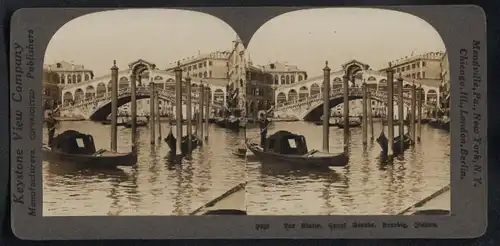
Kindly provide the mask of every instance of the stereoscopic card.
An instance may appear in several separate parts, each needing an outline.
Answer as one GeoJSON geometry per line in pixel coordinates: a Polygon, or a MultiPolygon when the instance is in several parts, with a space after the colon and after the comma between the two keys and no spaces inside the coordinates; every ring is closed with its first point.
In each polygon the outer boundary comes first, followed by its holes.
{"type": "Polygon", "coordinates": [[[271,7],[245,8],[159,8],[141,9],[27,8],[16,11],[12,17],[10,46],[11,224],[16,237],[33,240],[104,239],[246,238],[468,238],[481,236],[486,229],[487,117],[486,37],[485,14],[479,6],[384,6],[356,8],[293,8],[271,7]]]}

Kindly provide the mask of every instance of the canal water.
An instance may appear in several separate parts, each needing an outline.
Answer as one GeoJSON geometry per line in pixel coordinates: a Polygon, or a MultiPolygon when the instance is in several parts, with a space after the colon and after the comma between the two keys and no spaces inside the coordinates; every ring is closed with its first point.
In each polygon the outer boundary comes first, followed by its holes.
{"type": "MultiPolygon", "coordinates": [[[[325,171],[303,170],[295,170],[286,165],[262,164],[252,156],[248,156],[247,173],[247,192],[246,201],[248,214],[257,215],[393,215],[399,212],[437,191],[450,182],[450,136],[448,132],[432,128],[422,124],[421,143],[412,147],[404,154],[404,158],[396,158],[392,163],[388,163],[381,158],[379,145],[374,141],[363,147],[362,140],[362,128],[351,128],[351,139],[349,147],[350,161],[346,167],[333,168],[325,171]]],[[[278,130],[285,130],[304,135],[307,141],[309,149],[322,149],[322,127],[306,122],[274,122],[269,129],[269,135],[278,130]]],[[[343,146],[343,130],[336,127],[330,127],[330,152],[342,152],[343,146]]],[[[375,121],[374,126],[375,140],[381,132],[381,123],[375,121]]],[[[258,129],[249,129],[247,133],[250,140],[258,135],[258,129]]],[[[398,128],[395,126],[395,135],[398,136],[398,128]]]]}
{"type": "MultiPolygon", "coordinates": [[[[233,187],[246,180],[247,184],[246,206],[249,215],[370,215],[395,214],[450,183],[449,133],[422,125],[422,142],[409,149],[402,159],[396,159],[391,163],[387,163],[380,156],[380,148],[375,141],[363,148],[360,128],[351,128],[350,159],[348,166],[329,170],[295,170],[286,165],[263,165],[255,157],[249,156],[246,161],[231,154],[241,147],[245,135],[244,131],[237,133],[211,125],[209,143],[194,152],[192,161],[184,160],[181,165],[169,163],[167,159],[168,147],[163,141],[155,146],[150,146],[149,127],[139,128],[139,161],[137,167],[122,167],[117,170],[74,170],[56,163],[43,162],[44,204],[44,216],[146,215],[185,215],[233,187]]],[[[269,129],[269,135],[280,129],[304,135],[308,142],[309,149],[322,149],[322,127],[306,122],[273,122],[269,129]]],[[[110,131],[109,126],[87,121],[61,122],[56,132],[73,129],[93,135],[98,149],[103,148],[110,149],[110,131]]],[[[330,127],[330,152],[342,152],[343,130],[336,127],[330,127]]],[[[118,127],[118,151],[130,151],[130,129],[118,127]]],[[[258,141],[258,127],[249,127],[246,133],[249,140],[258,141]]],[[[168,133],[169,127],[166,121],[162,126],[163,139],[168,133]]],[[[375,122],[375,139],[380,133],[382,124],[375,122]]]]}
{"type": "MultiPolygon", "coordinates": [[[[186,215],[245,180],[246,160],[237,157],[232,154],[233,149],[237,149],[244,139],[244,132],[237,133],[210,126],[209,131],[209,142],[200,149],[194,151],[192,161],[184,160],[181,165],[170,163],[166,157],[169,150],[167,144],[163,141],[155,146],[150,146],[149,127],[138,128],[139,154],[138,167],[121,167],[117,170],[75,170],[56,163],[43,162],[43,184],[44,189],[43,204],[44,216],[86,216],[109,215],[186,215]]],[[[55,134],[71,129],[93,135],[97,149],[110,147],[110,126],[88,121],[60,122],[55,134]]],[[[118,127],[118,151],[125,152],[130,152],[131,130],[123,127],[118,127]]],[[[169,130],[168,122],[162,125],[162,137],[165,138],[169,130]]],[[[175,127],[172,128],[175,136],[175,127]]]]}

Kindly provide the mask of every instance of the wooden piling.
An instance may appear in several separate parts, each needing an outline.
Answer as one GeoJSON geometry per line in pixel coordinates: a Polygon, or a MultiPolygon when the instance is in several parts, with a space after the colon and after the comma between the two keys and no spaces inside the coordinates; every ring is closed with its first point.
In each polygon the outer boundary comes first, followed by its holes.
{"type": "Polygon", "coordinates": [[[410,128],[411,142],[413,145],[416,141],[416,128],[415,124],[416,120],[416,86],[414,81],[411,90],[411,107],[410,112],[411,110],[410,119],[410,128]]]}
{"type": "Polygon", "coordinates": [[[368,112],[367,111],[368,116],[370,136],[370,141],[373,141],[374,139],[374,133],[373,120],[372,103],[371,94],[372,93],[368,92],[367,100],[368,112]]]}
{"type": "Polygon", "coordinates": [[[188,154],[191,154],[192,150],[192,100],[191,96],[192,92],[191,83],[191,78],[188,74],[185,80],[186,80],[185,87],[186,85],[186,111],[187,131],[186,131],[188,138],[188,151],[187,149],[188,154]]]}
{"type": "Polygon", "coordinates": [[[387,102],[387,113],[386,118],[387,116],[388,136],[388,157],[392,157],[394,153],[393,151],[394,135],[394,127],[393,123],[394,113],[394,71],[392,68],[391,63],[389,63],[389,69],[386,71],[387,75],[387,95],[388,93],[387,102]]]}
{"type": "Polygon", "coordinates": [[[420,85],[417,91],[417,138],[416,138],[419,143],[421,140],[421,130],[422,122],[421,124],[422,118],[422,99],[423,101],[422,93],[422,89],[420,85]]]}
{"type": "Polygon", "coordinates": [[[208,86],[206,86],[205,89],[205,127],[205,140],[208,140],[209,136],[209,127],[210,109],[210,91],[208,86]]]}
{"type": "Polygon", "coordinates": [[[398,92],[398,109],[399,133],[400,139],[401,137],[400,146],[401,154],[403,154],[404,150],[404,140],[403,142],[404,130],[405,125],[404,122],[405,119],[404,114],[404,96],[403,92],[404,88],[403,83],[403,79],[399,73],[398,81],[398,85],[399,89],[398,92]]]}
{"type": "Polygon", "coordinates": [[[112,85],[111,98],[111,146],[111,151],[117,151],[117,127],[118,105],[118,67],[116,66],[116,62],[114,59],[113,63],[113,67],[111,69],[111,81],[112,85]]]}
{"type": "Polygon", "coordinates": [[[363,145],[367,145],[368,125],[368,107],[367,102],[368,104],[367,86],[366,82],[363,82],[362,87],[362,91],[363,95],[362,102],[362,141],[363,145]]]}
{"type": "Polygon", "coordinates": [[[132,148],[132,152],[135,153],[137,152],[137,124],[136,126],[137,118],[137,103],[136,94],[137,80],[140,80],[140,75],[133,73],[132,72],[130,89],[131,91],[131,106],[130,104],[131,112],[131,132],[132,148]]]}
{"type": "Polygon", "coordinates": [[[154,82],[150,81],[149,86],[150,94],[150,98],[149,102],[150,106],[149,118],[149,122],[148,122],[150,130],[150,144],[153,145],[155,144],[155,139],[156,141],[155,134],[155,93],[154,82]]]}
{"type": "Polygon", "coordinates": [[[327,152],[328,154],[329,150],[329,131],[330,109],[330,69],[328,66],[328,61],[325,61],[325,66],[323,70],[324,71],[323,92],[323,151],[327,152]]]}
{"type": "Polygon", "coordinates": [[[181,150],[182,141],[183,133],[182,135],[183,130],[182,121],[182,68],[181,70],[180,65],[178,62],[178,64],[174,71],[175,72],[176,88],[175,93],[176,91],[176,146],[176,155],[180,155],[182,153],[181,150]]]}
{"type": "Polygon", "coordinates": [[[344,73],[343,80],[343,111],[344,131],[344,151],[346,152],[348,147],[349,139],[349,97],[348,99],[349,93],[349,86],[348,75],[344,73]]]}
{"type": "Polygon", "coordinates": [[[160,103],[159,92],[160,91],[156,91],[155,96],[155,108],[156,112],[155,112],[157,128],[158,128],[158,143],[161,143],[162,136],[161,125],[161,121],[160,106],[159,101],[160,103]]]}
{"type": "Polygon", "coordinates": [[[200,84],[199,89],[199,97],[198,95],[199,112],[198,117],[199,117],[198,121],[199,129],[199,136],[200,140],[203,140],[204,138],[204,129],[203,125],[204,113],[204,104],[205,98],[204,100],[205,95],[204,90],[205,92],[205,86],[202,84],[200,84]]]}

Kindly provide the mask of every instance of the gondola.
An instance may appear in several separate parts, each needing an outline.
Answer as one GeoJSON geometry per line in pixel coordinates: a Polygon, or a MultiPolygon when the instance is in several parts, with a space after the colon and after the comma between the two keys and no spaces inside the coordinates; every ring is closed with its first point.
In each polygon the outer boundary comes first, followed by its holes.
{"type": "Polygon", "coordinates": [[[432,118],[434,119],[430,119],[428,123],[431,127],[447,131],[449,131],[450,127],[450,120],[448,119],[443,120],[432,118]]]}
{"type": "MultiPolygon", "coordinates": [[[[404,136],[403,134],[403,140],[402,140],[400,136],[395,137],[393,141],[393,154],[400,154],[405,150],[409,148],[411,143],[411,139],[409,135],[405,134],[404,136]],[[401,151],[401,141],[403,141],[404,141],[403,147],[403,151],[401,151]]],[[[382,149],[382,154],[387,155],[388,153],[388,143],[389,141],[385,134],[383,130],[376,140],[382,149]]]]}
{"type": "MultiPolygon", "coordinates": [[[[144,127],[148,125],[148,122],[147,122],[143,120],[137,120],[136,123],[136,127],[144,127]]],[[[125,129],[126,128],[131,128],[132,126],[132,121],[129,121],[124,124],[125,129]]]]}
{"type": "Polygon", "coordinates": [[[327,153],[316,150],[308,150],[306,141],[304,136],[291,133],[287,131],[278,131],[266,139],[264,148],[255,143],[247,142],[246,144],[248,149],[258,158],[265,160],[274,162],[279,161],[296,165],[303,168],[322,167],[339,167],[346,166],[349,160],[348,156],[344,153],[337,154],[327,153]]]}
{"type": "Polygon", "coordinates": [[[207,203],[190,213],[190,215],[247,215],[245,203],[246,189],[245,191],[246,182],[244,182],[235,186],[226,192],[207,203]]]}
{"type": "Polygon", "coordinates": [[[131,152],[129,153],[120,153],[102,149],[96,151],[93,136],[72,130],[68,130],[55,137],[50,146],[46,145],[43,146],[43,152],[44,160],[73,165],[86,168],[116,168],[120,166],[134,166],[137,162],[137,155],[131,152]]]}
{"type": "Polygon", "coordinates": [[[215,124],[220,127],[223,128],[234,130],[238,130],[243,127],[240,127],[240,119],[235,117],[231,117],[227,118],[220,118],[216,120],[215,124]]]}
{"type": "MultiPolygon", "coordinates": [[[[336,123],[329,122],[329,126],[338,126],[339,123],[336,122],[336,123]]],[[[321,121],[317,121],[313,123],[316,125],[323,125],[323,122],[321,121]]]]}
{"type": "MultiPolygon", "coordinates": [[[[362,121],[349,121],[349,128],[353,128],[360,127],[362,123],[360,122],[362,121]]],[[[343,129],[344,127],[344,123],[343,121],[339,121],[341,122],[337,123],[337,127],[343,129]]]]}
{"type": "MultiPolygon", "coordinates": [[[[100,124],[105,125],[111,125],[111,120],[105,120],[100,122],[102,123],[100,124]]],[[[117,126],[124,126],[129,122],[124,121],[118,122],[117,120],[117,126]]]]}
{"type": "MultiPolygon", "coordinates": [[[[171,130],[164,140],[167,144],[173,154],[176,154],[177,140],[173,134],[171,130]]],[[[184,155],[188,154],[188,137],[187,135],[182,137],[181,148],[181,154],[184,155]]],[[[192,150],[196,149],[197,147],[201,146],[202,143],[198,137],[194,134],[192,134],[191,140],[191,144],[192,150]]]]}

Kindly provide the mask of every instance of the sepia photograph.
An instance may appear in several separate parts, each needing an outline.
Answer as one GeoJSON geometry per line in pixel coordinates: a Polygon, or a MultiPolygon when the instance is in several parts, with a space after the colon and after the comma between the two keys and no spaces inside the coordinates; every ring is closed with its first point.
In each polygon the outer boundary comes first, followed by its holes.
{"type": "Polygon", "coordinates": [[[293,11],[274,17],[261,26],[252,37],[245,51],[248,83],[264,83],[268,85],[266,91],[254,91],[255,95],[264,96],[263,100],[254,101],[247,95],[247,107],[258,109],[258,127],[248,127],[246,132],[247,158],[247,211],[249,215],[400,215],[423,214],[450,215],[450,120],[449,116],[450,82],[448,55],[440,34],[426,21],[410,14],[389,10],[365,8],[329,8],[293,11]],[[260,103],[273,106],[261,108],[260,103]]]}
{"type": "Polygon", "coordinates": [[[487,58],[485,13],[479,6],[429,6],[343,7],[247,7],[107,8],[28,8],[17,10],[11,18],[9,91],[11,228],[16,237],[26,240],[160,239],[343,238],[472,238],[483,234],[487,227],[487,106],[487,58]]]}
{"type": "Polygon", "coordinates": [[[239,81],[232,81],[230,77],[242,71],[233,64],[241,64],[242,54],[237,44],[238,36],[232,28],[220,19],[204,13],[184,10],[152,9],[126,9],[91,13],[69,21],[54,34],[45,52],[43,75],[43,105],[44,113],[43,144],[43,216],[197,215],[224,214],[245,215],[246,162],[241,155],[246,124],[245,97],[246,85],[239,81]],[[229,73],[230,65],[234,69],[229,73]]]}

